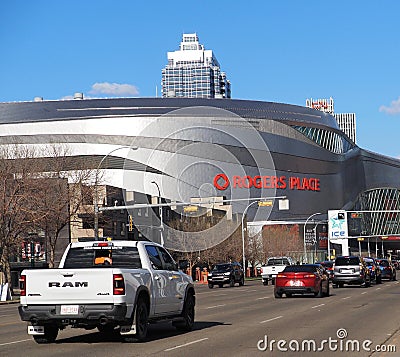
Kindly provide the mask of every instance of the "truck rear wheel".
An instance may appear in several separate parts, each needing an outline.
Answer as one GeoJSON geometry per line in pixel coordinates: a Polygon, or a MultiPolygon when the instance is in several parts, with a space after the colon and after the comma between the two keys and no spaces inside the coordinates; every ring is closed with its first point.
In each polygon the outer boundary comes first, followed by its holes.
{"type": "Polygon", "coordinates": [[[135,321],[136,327],[136,334],[132,336],[130,335],[123,336],[123,342],[143,342],[146,340],[148,327],[148,316],[149,314],[145,300],[143,298],[139,298],[136,305],[136,323],[135,321]]]}
{"type": "Polygon", "coordinates": [[[193,330],[195,315],[195,298],[192,292],[188,292],[188,293],[185,300],[182,314],[183,320],[184,321],[175,322],[174,325],[178,330],[189,331],[193,330]]]}
{"type": "Polygon", "coordinates": [[[44,335],[33,335],[33,337],[36,343],[41,344],[54,343],[57,337],[59,329],[56,325],[45,325],[44,328],[44,335]]]}
{"type": "Polygon", "coordinates": [[[136,334],[135,336],[137,340],[141,342],[145,340],[147,336],[148,324],[148,313],[147,306],[144,300],[143,299],[139,299],[137,304],[136,313],[136,334]]]}

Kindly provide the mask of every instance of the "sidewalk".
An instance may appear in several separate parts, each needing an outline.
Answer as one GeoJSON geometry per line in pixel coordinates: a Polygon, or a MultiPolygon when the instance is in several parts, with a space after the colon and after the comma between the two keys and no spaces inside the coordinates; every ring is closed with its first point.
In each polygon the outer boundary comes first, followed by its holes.
{"type": "Polygon", "coordinates": [[[399,356],[400,354],[400,328],[398,328],[382,345],[382,350],[386,349],[386,351],[384,352],[375,352],[370,355],[370,357],[390,357],[399,356]]]}
{"type": "Polygon", "coordinates": [[[18,303],[20,302],[20,298],[19,295],[14,295],[16,296],[13,296],[11,300],[1,301],[0,300],[0,305],[3,304],[13,304],[18,303]]]}

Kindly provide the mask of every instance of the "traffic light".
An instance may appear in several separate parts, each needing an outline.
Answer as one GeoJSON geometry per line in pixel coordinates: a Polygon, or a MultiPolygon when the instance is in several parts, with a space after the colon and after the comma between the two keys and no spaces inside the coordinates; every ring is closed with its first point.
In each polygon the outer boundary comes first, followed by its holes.
{"type": "Polygon", "coordinates": [[[362,213],[352,212],[351,214],[351,218],[357,219],[358,218],[362,218],[362,213]]]}
{"type": "Polygon", "coordinates": [[[132,232],[133,230],[133,219],[132,215],[129,215],[129,232],[132,232]]]}

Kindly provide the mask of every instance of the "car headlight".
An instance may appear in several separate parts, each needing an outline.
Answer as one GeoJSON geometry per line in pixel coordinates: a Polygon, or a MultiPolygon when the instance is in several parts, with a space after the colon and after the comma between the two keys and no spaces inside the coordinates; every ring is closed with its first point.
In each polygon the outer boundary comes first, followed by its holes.
{"type": "Polygon", "coordinates": [[[225,272],[224,274],[225,276],[229,276],[230,274],[230,272],[225,272]]]}

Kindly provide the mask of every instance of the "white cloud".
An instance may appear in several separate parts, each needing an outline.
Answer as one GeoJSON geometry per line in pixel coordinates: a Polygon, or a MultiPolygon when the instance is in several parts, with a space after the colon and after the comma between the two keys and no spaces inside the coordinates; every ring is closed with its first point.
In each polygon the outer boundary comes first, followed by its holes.
{"type": "Polygon", "coordinates": [[[400,97],[396,100],[392,101],[388,107],[383,105],[381,106],[380,106],[379,110],[380,112],[384,112],[388,114],[393,115],[400,114],[400,97]]]}
{"type": "Polygon", "coordinates": [[[138,88],[135,86],[128,84],[123,84],[103,82],[104,83],[96,83],[92,85],[92,90],[88,92],[91,94],[105,94],[119,96],[134,95],[138,95],[139,93],[138,88]]]}

